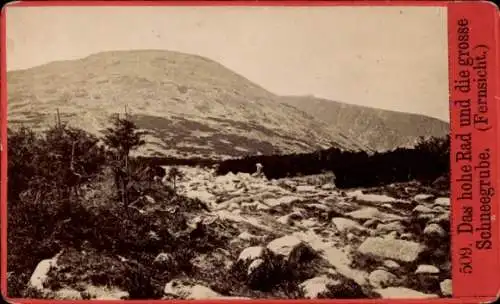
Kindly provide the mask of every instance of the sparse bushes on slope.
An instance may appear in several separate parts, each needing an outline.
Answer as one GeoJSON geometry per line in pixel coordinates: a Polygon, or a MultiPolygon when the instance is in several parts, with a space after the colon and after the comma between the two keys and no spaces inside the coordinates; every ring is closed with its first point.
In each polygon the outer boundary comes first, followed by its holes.
{"type": "Polygon", "coordinates": [[[8,143],[8,158],[9,162],[8,173],[8,191],[9,201],[17,199],[20,194],[27,190],[40,196],[48,194],[55,195],[59,198],[67,198],[72,188],[79,187],[101,171],[104,165],[105,157],[104,147],[98,145],[98,139],[82,130],[63,125],[51,128],[39,136],[25,127],[17,131],[9,130],[8,143]]]}
{"type": "Polygon", "coordinates": [[[116,187],[119,195],[124,205],[128,206],[130,202],[128,195],[129,189],[129,183],[131,179],[131,172],[129,164],[129,156],[131,151],[145,144],[145,142],[142,138],[142,133],[138,131],[136,124],[130,119],[129,114],[122,118],[117,115],[112,118],[112,126],[104,130],[104,143],[108,146],[112,153],[112,160],[110,160],[110,164],[113,168],[116,187]]]}
{"type": "Polygon", "coordinates": [[[27,128],[9,130],[8,207],[8,270],[11,274],[9,281],[9,296],[21,297],[30,275],[40,261],[52,257],[62,249],[88,250],[109,256],[122,255],[137,263],[121,275],[132,281],[122,286],[131,292],[132,297],[142,297],[153,293],[144,280],[149,281],[154,270],[148,265],[162,251],[174,253],[178,267],[170,272],[190,270],[188,260],[194,256],[193,250],[202,249],[205,243],[224,245],[224,240],[218,238],[214,231],[207,231],[193,239],[188,235],[180,238],[177,234],[187,229],[186,213],[207,209],[202,202],[177,196],[171,189],[151,182],[150,176],[140,176],[147,165],[137,161],[128,162],[127,156],[129,151],[142,143],[140,136],[126,120],[120,120],[107,134],[106,141],[118,155],[118,160],[126,161],[114,167],[120,169],[126,165],[128,181],[125,193],[142,211],[127,206],[110,186],[113,182],[113,159],[95,137],[82,130],[60,124],[39,134],[27,128]],[[83,185],[88,186],[80,191],[71,191],[83,185]],[[148,200],[157,201],[153,205],[148,200]],[[139,287],[131,289],[134,284],[139,287]]]}
{"type": "Polygon", "coordinates": [[[27,270],[32,271],[40,260],[51,257],[61,248],[61,244],[52,238],[58,224],[64,222],[72,212],[78,212],[78,205],[73,204],[74,197],[70,197],[72,190],[89,181],[102,170],[105,160],[103,147],[98,146],[98,139],[82,130],[61,125],[48,129],[40,135],[27,128],[22,128],[18,130],[8,130],[8,141],[8,243],[9,271],[13,271],[16,277],[25,283],[9,280],[9,285],[14,286],[13,295],[19,295],[18,289],[25,284],[27,270]]]}

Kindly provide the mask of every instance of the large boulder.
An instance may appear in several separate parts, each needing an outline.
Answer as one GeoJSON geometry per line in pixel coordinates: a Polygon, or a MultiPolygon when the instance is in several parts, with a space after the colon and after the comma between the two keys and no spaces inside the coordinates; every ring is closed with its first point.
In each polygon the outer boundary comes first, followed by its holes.
{"type": "Polygon", "coordinates": [[[405,229],[404,225],[400,222],[398,221],[394,221],[396,222],[391,222],[386,224],[382,223],[378,224],[376,228],[376,231],[381,234],[383,233],[387,233],[396,232],[399,234],[400,234],[404,233],[405,229]]]}
{"type": "Polygon", "coordinates": [[[128,292],[122,290],[116,287],[100,286],[88,285],[83,293],[82,291],[82,295],[85,299],[102,300],[124,300],[129,299],[130,296],[128,292]]]}
{"type": "Polygon", "coordinates": [[[438,267],[431,265],[423,264],[418,266],[415,272],[415,274],[439,274],[440,272],[439,268],[436,268],[438,267]]]}
{"type": "Polygon", "coordinates": [[[251,262],[257,259],[264,257],[264,256],[266,252],[266,248],[261,246],[253,246],[251,247],[245,248],[240,254],[238,258],[238,261],[246,263],[251,262]]]}
{"type": "Polygon", "coordinates": [[[80,291],[67,287],[65,287],[58,290],[53,293],[53,299],[62,300],[83,300],[83,298],[80,291]]]}
{"type": "Polygon", "coordinates": [[[415,272],[416,277],[421,287],[426,290],[438,290],[439,288],[439,279],[440,269],[432,265],[429,265],[425,264],[423,265],[419,265],[416,271],[415,272]]]}
{"type": "Polygon", "coordinates": [[[222,298],[222,295],[205,286],[177,279],[175,279],[167,283],[164,288],[164,295],[182,299],[187,300],[200,300],[215,299],[222,298]]]}
{"type": "Polygon", "coordinates": [[[340,217],[336,217],[332,219],[332,223],[334,224],[338,231],[342,232],[343,233],[353,233],[357,234],[361,232],[366,232],[367,229],[359,224],[359,223],[353,220],[345,218],[340,217]]]}
{"type": "Polygon", "coordinates": [[[371,256],[382,260],[389,259],[401,262],[411,263],[416,261],[419,257],[421,253],[425,250],[425,246],[415,242],[393,239],[374,237],[369,237],[359,246],[358,251],[362,254],[371,256]]]}
{"type": "Polygon", "coordinates": [[[39,262],[31,276],[28,285],[28,287],[34,289],[38,291],[42,291],[46,288],[44,286],[46,281],[48,280],[48,275],[50,270],[57,266],[57,260],[53,259],[46,259],[39,262]]]}
{"type": "Polygon", "coordinates": [[[386,287],[393,286],[396,281],[397,277],[393,274],[385,270],[379,269],[372,271],[369,276],[368,279],[371,285],[375,288],[384,288],[386,287]]]}
{"type": "Polygon", "coordinates": [[[311,247],[295,236],[291,235],[287,235],[276,239],[270,242],[267,247],[274,255],[283,257],[287,261],[290,263],[298,263],[302,261],[308,260],[317,255],[316,253],[311,247]]]}
{"type": "Polygon", "coordinates": [[[325,297],[331,287],[342,283],[338,280],[335,280],[325,275],[321,275],[323,276],[318,276],[307,280],[303,282],[299,286],[303,293],[305,298],[311,299],[315,299],[325,297]]]}
{"type": "Polygon", "coordinates": [[[426,226],[423,232],[426,237],[434,239],[442,239],[446,237],[447,235],[447,233],[439,224],[435,223],[430,223],[430,224],[426,226]]]}
{"type": "Polygon", "coordinates": [[[300,284],[299,286],[305,297],[311,299],[319,298],[330,299],[358,299],[367,297],[364,292],[361,286],[351,279],[349,279],[338,274],[331,274],[327,275],[321,275],[305,281],[300,284]]]}
{"type": "Polygon", "coordinates": [[[434,204],[435,205],[446,207],[450,207],[450,202],[451,202],[450,198],[445,197],[442,197],[435,199],[434,204]]]}

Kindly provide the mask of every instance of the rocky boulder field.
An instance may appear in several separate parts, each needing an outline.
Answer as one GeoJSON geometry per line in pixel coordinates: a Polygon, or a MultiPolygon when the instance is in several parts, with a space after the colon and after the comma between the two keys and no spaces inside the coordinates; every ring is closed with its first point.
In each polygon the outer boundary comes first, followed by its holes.
{"type": "Polygon", "coordinates": [[[451,273],[449,224],[450,220],[450,193],[423,186],[417,182],[399,183],[374,188],[339,190],[332,184],[330,176],[324,175],[268,180],[264,177],[240,173],[217,176],[209,169],[181,167],[182,177],[176,183],[176,195],[191,201],[202,202],[204,207],[187,209],[182,203],[167,204],[157,197],[145,196],[144,203],[134,206],[139,218],[145,218],[142,238],[129,240],[131,244],[142,242],[169,243],[158,245],[143,255],[119,255],[107,253],[95,247],[65,248],[54,257],[40,262],[29,279],[29,290],[47,298],[70,299],[125,299],[144,298],[128,287],[133,286],[154,289],[147,296],[159,299],[200,299],[229,298],[243,299],[274,298],[430,298],[451,296],[451,273]],[[158,214],[182,214],[183,224],[157,224],[164,217],[158,214]],[[186,248],[175,244],[195,240],[186,248]],[[138,265],[135,271],[129,271],[131,264],[138,265]]]}

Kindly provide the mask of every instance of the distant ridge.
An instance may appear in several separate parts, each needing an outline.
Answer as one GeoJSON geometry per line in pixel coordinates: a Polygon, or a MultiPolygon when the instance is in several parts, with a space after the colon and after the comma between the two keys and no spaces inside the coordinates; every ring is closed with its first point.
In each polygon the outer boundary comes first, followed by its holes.
{"type": "Polygon", "coordinates": [[[343,103],[310,96],[303,97],[282,97],[281,101],[289,104],[313,116],[337,127],[341,133],[346,134],[351,137],[355,137],[364,145],[375,151],[382,151],[391,150],[399,146],[409,147],[413,146],[420,137],[443,137],[449,134],[449,123],[438,119],[422,115],[379,109],[343,103]]]}

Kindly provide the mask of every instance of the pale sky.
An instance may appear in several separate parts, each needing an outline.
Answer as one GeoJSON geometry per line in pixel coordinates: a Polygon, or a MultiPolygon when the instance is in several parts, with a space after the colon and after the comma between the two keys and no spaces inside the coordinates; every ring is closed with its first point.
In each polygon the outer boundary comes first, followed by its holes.
{"type": "Polygon", "coordinates": [[[423,114],[449,121],[447,34],[446,8],[439,7],[172,7],[7,7],[7,70],[23,69],[58,60],[78,59],[100,51],[138,49],[163,49],[201,55],[217,61],[234,71],[274,93],[282,95],[312,95],[343,102],[399,111],[423,114]]]}

